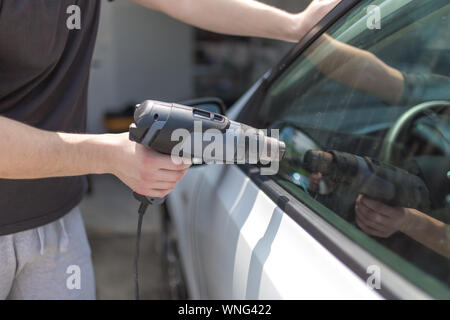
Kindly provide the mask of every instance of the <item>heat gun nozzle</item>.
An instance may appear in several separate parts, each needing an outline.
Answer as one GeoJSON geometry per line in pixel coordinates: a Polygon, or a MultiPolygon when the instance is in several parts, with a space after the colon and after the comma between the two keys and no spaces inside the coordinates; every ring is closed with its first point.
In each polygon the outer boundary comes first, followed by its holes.
{"type": "Polygon", "coordinates": [[[284,142],[278,140],[272,137],[264,136],[263,146],[265,152],[259,152],[259,161],[262,162],[274,162],[274,161],[278,162],[282,159],[285,152],[286,147],[284,142]]]}

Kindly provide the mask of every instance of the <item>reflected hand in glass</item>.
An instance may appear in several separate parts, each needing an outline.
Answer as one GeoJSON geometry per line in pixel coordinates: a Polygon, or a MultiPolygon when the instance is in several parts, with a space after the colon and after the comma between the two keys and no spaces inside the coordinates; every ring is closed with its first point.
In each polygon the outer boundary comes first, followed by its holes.
{"type": "Polygon", "coordinates": [[[356,223],[367,234],[378,237],[385,238],[392,236],[395,232],[401,232],[405,234],[439,254],[450,259],[450,226],[416,209],[389,206],[381,202],[369,198],[363,195],[359,195],[355,203],[356,223]]]}

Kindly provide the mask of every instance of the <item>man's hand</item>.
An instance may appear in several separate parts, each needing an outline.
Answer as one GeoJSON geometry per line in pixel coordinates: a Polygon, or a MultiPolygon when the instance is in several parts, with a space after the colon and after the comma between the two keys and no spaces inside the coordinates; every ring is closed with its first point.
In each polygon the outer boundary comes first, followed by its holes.
{"type": "Polygon", "coordinates": [[[294,32],[294,38],[290,41],[297,41],[301,38],[310,30],[329,12],[338,4],[342,1],[340,0],[313,0],[306,9],[302,12],[296,14],[295,20],[297,26],[294,32]]]}
{"type": "Polygon", "coordinates": [[[187,171],[190,165],[182,164],[177,165],[173,163],[170,155],[164,155],[146,148],[143,146],[129,140],[127,132],[122,134],[110,135],[111,143],[113,151],[110,155],[110,166],[109,171],[115,175],[137,193],[147,196],[154,197],[163,197],[170,193],[176,185],[183,177],[187,171]]]}
{"type": "Polygon", "coordinates": [[[397,231],[401,231],[407,220],[409,213],[409,209],[405,208],[392,207],[371,199],[363,195],[359,195],[355,203],[356,221],[357,225],[366,233],[378,237],[387,238],[397,231]]]}

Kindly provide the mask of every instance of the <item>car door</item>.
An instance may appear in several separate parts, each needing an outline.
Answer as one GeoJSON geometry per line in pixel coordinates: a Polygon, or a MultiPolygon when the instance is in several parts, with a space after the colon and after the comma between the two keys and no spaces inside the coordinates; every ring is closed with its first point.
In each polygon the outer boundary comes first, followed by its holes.
{"type": "MultiPolygon", "coordinates": [[[[450,184],[448,178],[450,166],[449,140],[450,136],[449,106],[450,94],[449,34],[450,6],[448,1],[378,1],[342,2],[356,5],[309,45],[303,46],[301,42],[276,68],[258,97],[245,108],[238,119],[254,126],[279,129],[281,138],[286,142],[286,154],[279,171],[271,180],[336,228],[364,252],[353,252],[350,258],[341,255],[345,246],[341,240],[329,239],[330,243],[315,237],[319,241],[355,272],[362,266],[367,276],[371,269],[380,271],[379,293],[386,297],[420,297],[423,293],[442,298],[449,298],[450,262],[449,258],[450,184]],[[402,198],[398,190],[391,202],[379,199],[375,203],[379,211],[371,210],[369,220],[358,208],[357,200],[374,180],[368,178],[358,185],[351,175],[343,182],[319,172],[310,172],[304,164],[307,151],[312,149],[325,151],[334,150],[361,157],[370,157],[390,165],[393,172],[405,171],[407,177],[400,185],[405,186],[410,176],[421,181],[428,191],[413,196],[412,188],[403,189],[408,198],[424,198],[429,204],[414,209],[397,207],[395,198],[402,198]],[[400,212],[402,217],[419,215],[423,218],[412,231],[404,220],[393,218],[400,212]],[[363,262],[364,253],[370,255],[369,264],[363,262]],[[387,216],[388,220],[377,221],[380,216],[387,216]],[[428,223],[435,224],[436,228],[427,229],[428,223]],[[399,282],[411,288],[402,287],[399,282]],[[391,278],[388,282],[381,279],[391,278]]],[[[306,213],[292,209],[291,216],[300,220],[300,226],[308,226],[298,216],[306,213]]],[[[262,182],[260,187],[276,200],[276,192],[262,182]]],[[[311,229],[310,235],[321,231],[311,229]]],[[[256,175],[253,180],[261,180],[256,175]]]]}
{"type": "MultiPolygon", "coordinates": [[[[270,198],[249,176],[250,172],[236,166],[212,165],[201,169],[198,183],[195,187],[196,192],[191,233],[194,237],[193,241],[194,261],[196,261],[197,279],[200,286],[200,297],[217,299],[222,298],[245,299],[268,298],[376,298],[380,295],[366,287],[365,282],[317,241],[286,212],[284,201],[294,201],[289,195],[282,196],[281,190],[275,192],[277,199],[270,198]]],[[[310,213],[309,209],[296,202],[300,213],[304,215],[310,213]]]]}
{"type": "MultiPolygon", "coordinates": [[[[448,113],[444,112],[449,90],[448,38],[449,4],[441,0],[426,1],[394,0],[360,1],[344,0],[282,60],[243,106],[230,111],[238,120],[256,127],[277,129],[287,146],[285,159],[281,162],[278,175],[262,177],[258,166],[212,165],[194,169],[195,180],[183,180],[175,191],[183,190],[189,195],[188,226],[185,239],[189,238],[189,261],[196,293],[195,297],[235,299],[252,298],[321,298],[352,299],[449,297],[448,280],[449,260],[441,254],[399,232],[383,237],[375,236],[357,224],[355,205],[358,191],[331,181],[302,167],[302,160],[307,150],[340,150],[359,156],[369,156],[417,174],[405,164],[412,160],[439,157],[438,180],[422,177],[430,190],[441,190],[441,196],[424,215],[448,226],[448,183],[439,176],[447,171],[448,113]],[[428,101],[440,102],[420,116],[434,119],[432,130],[439,139],[417,140],[410,129],[386,148],[387,138],[403,116],[416,105],[428,101]],[[352,55],[341,54],[341,50],[351,50],[352,55]],[[386,158],[385,154],[397,155],[386,158]]],[[[408,128],[418,127],[412,124],[408,128]]]]}

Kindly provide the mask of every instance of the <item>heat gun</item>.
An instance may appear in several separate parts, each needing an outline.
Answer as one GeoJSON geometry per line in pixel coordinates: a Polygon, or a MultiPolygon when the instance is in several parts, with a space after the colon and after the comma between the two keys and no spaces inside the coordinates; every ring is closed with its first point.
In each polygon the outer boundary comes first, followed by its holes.
{"type": "MultiPolygon", "coordinates": [[[[179,104],[148,100],[136,106],[134,117],[134,122],[129,129],[129,139],[161,153],[189,159],[194,163],[256,164],[258,163],[265,164],[279,160],[284,156],[285,144],[277,139],[266,135],[262,130],[258,130],[243,124],[229,120],[225,116],[200,109],[179,104]],[[184,133],[185,141],[178,150],[181,142],[177,139],[172,139],[177,131],[184,133]],[[214,152],[205,152],[212,143],[216,143],[214,152]],[[210,139],[204,139],[207,135],[210,139]]],[[[153,198],[134,193],[135,198],[140,201],[135,258],[134,262],[135,270],[135,297],[139,300],[138,261],[139,257],[140,237],[143,216],[149,204],[162,204],[166,198],[153,198]]]]}
{"type": "MultiPolygon", "coordinates": [[[[240,164],[249,163],[254,164],[259,163],[266,164],[273,161],[279,161],[283,156],[285,149],[285,144],[277,139],[265,135],[263,131],[231,120],[222,115],[179,104],[148,100],[136,106],[134,121],[129,130],[131,140],[161,153],[171,155],[180,144],[179,140],[173,138],[173,133],[181,129],[188,135],[186,147],[176,152],[176,156],[191,159],[193,163],[211,163],[240,164]],[[213,136],[216,132],[214,143],[217,139],[222,140],[214,153],[203,152],[213,141],[203,138],[209,131],[213,136]]],[[[147,201],[151,204],[159,204],[163,202],[163,198],[148,198],[135,194],[136,198],[140,201],[147,201]]]]}
{"type": "Polygon", "coordinates": [[[345,184],[354,190],[371,198],[392,206],[398,207],[413,208],[421,210],[427,209],[430,205],[429,192],[424,182],[417,176],[412,174],[407,171],[376,160],[368,157],[362,157],[344,152],[334,151],[327,152],[318,150],[310,150],[305,154],[303,166],[309,171],[315,173],[322,173],[323,176],[329,178],[332,182],[345,184]]]}

